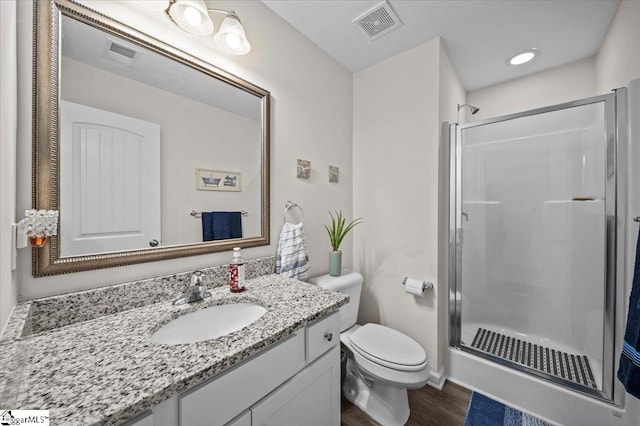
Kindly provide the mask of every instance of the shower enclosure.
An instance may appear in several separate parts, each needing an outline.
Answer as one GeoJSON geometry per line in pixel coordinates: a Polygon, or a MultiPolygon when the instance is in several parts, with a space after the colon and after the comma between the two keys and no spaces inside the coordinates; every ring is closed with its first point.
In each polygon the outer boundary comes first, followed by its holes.
{"type": "Polygon", "coordinates": [[[450,280],[450,344],[460,350],[607,401],[615,401],[620,393],[614,377],[616,305],[616,251],[624,248],[619,242],[621,229],[616,211],[624,201],[620,186],[625,184],[624,174],[616,159],[624,155],[624,148],[616,139],[617,129],[626,113],[622,109],[623,89],[616,93],[458,126],[450,125],[450,280]]]}

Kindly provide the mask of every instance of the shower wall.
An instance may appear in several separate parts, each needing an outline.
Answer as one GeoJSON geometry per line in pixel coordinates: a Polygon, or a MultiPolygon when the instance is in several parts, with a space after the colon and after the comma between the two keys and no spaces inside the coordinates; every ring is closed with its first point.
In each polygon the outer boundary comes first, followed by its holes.
{"type": "Polygon", "coordinates": [[[520,118],[462,130],[462,257],[461,262],[462,340],[469,345],[478,327],[484,327],[559,349],[586,355],[596,367],[602,365],[605,265],[605,201],[606,162],[603,103],[599,103],[520,118]]]}

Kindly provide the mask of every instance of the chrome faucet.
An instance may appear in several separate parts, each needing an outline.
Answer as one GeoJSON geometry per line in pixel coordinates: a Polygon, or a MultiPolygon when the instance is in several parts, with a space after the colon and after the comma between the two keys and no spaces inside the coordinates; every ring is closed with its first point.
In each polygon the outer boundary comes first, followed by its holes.
{"type": "Polygon", "coordinates": [[[194,271],[190,277],[190,285],[185,291],[185,292],[173,300],[172,304],[177,305],[199,301],[200,301],[207,297],[211,296],[210,292],[206,291],[202,284],[202,271],[194,271]]]}

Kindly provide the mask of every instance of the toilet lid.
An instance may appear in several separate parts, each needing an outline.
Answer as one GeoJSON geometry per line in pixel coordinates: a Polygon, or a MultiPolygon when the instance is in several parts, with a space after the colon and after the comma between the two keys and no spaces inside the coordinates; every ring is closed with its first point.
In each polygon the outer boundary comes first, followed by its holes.
{"type": "Polygon", "coordinates": [[[411,371],[420,369],[426,367],[427,357],[425,351],[419,344],[409,337],[395,330],[385,326],[377,324],[366,324],[353,333],[350,338],[353,349],[357,351],[361,355],[371,361],[388,367],[400,370],[411,371]]]}

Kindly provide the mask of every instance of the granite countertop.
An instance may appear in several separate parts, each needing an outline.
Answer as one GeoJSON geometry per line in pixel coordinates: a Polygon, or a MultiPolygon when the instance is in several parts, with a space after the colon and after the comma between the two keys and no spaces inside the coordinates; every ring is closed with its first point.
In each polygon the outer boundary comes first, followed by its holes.
{"type": "Polygon", "coordinates": [[[247,280],[245,292],[233,294],[226,285],[210,289],[213,295],[203,301],[175,307],[167,300],[49,329],[28,331],[33,302],[21,302],[15,308],[7,330],[0,341],[0,383],[3,408],[16,409],[49,409],[52,424],[79,425],[104,424],[119,424],[140,414],[155,405],[201,383],[302,328],[311,322],[337,310],[348,301],[348,296],[321,289],[309,284],[272,274],[247,280]],[[251,302],[265,307],[268,311],[254,323],[234,333],[212,340],[190,344],[168,345],[152,342],[149,337],[157,329],[180,315],[210,306],[233,302],[251,302]]]}

